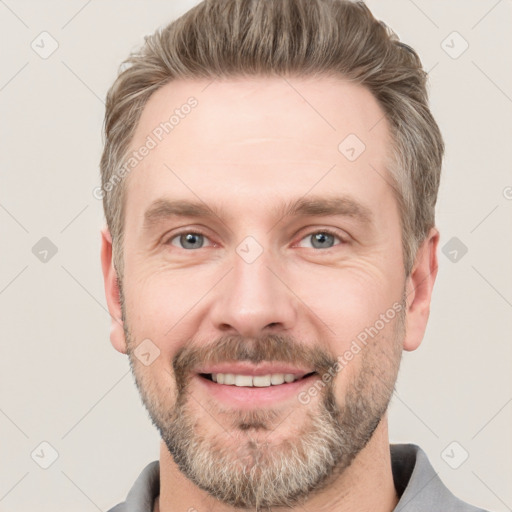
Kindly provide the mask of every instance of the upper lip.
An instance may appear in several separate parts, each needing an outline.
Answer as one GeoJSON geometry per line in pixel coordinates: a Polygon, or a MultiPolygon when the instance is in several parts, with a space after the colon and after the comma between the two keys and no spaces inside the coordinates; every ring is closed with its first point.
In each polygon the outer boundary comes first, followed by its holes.
{"type": "Polygon", "coordinates": [[[223,373],[224,374],[237,374],[253,376],[258,376],[272,374],[292,374],[296,377],[301,377],[307,374],[314,372],[314,370],[309,368],[299,368],[283,363],[266,363],[259,365],[254,365],[250,363],[238,362],[240,363],[231,363],[221,363],[213,365],[206,365],[196,369],[196,373],[203,374],[223,373]]]}

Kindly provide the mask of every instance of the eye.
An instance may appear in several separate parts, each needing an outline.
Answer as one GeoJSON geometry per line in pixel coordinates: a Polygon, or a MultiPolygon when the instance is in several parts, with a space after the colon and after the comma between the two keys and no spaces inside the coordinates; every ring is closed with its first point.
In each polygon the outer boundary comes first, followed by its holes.
{"type": "MultiPolygon", "coordinates": [[[[205,241],[209,241],[208,237],[201,232],[191,231],[183,231],[183,232],[175,234],[167,240],[166,244],[172,245],[181,249],[189,250],[205,248],[205,241]]],[[[338,240],[341,244],[346,242],[334,231],[327,229],[324,229],[312,232],[302,238],[298,245],[304,247],[301,243],[305,240],[310,240],[311,244],[310,247],[314,249],[329,249],[337,245],[334,241],[338,240]]],[[[215,245],[211,243],[208,245],[215,245]]]]}
{"type": "Polygon", "coordinates": [[[317,249],[329,249],[336,245],[333,241],[337,240],[344,244],[344,241],[333,231],[327,229],[323,229],[323,230],[311,232],[301,240],[301,242],[304,240],[310,240],[312,248],[317,249]]]}
{"type": "Polygon", "coordinates": [[[174,235],[165,243],[187,250],[204,248],[204,241],[209,239],[203,234],[198,232],[190,231],[185,231],[174,235]]]}

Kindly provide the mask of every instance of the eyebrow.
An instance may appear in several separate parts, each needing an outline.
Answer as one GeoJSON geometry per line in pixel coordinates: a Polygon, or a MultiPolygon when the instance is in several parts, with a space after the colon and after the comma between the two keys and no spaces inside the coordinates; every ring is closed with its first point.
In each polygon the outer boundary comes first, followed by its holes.
{"type": "MultiPolygon", "coordinates": [[[[287,217],[312,216],[316,217],[325,216],[340,216],[351,217],[362,224],[371,225],[374,219],[374,214],[369,208],[349,195],[333,197],[317,196],[303,197],[290,201],[273,208],[273,213],[279,221],[287,217]]],[[[223,216],[222,209],[213,205],[209,206],[200,201],[180,200],[171,200],[161,197],[153,202],[144,214],[143,230],[147,231],[162,221],[175,217],[203,218],[207,219],[216,217],[222,220],[223,216]]]]}

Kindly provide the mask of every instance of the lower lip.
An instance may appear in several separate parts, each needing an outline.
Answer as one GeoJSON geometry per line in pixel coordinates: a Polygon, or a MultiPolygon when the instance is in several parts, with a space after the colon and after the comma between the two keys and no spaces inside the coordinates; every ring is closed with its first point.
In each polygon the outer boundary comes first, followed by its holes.
{"type": "Polygon", "coordinates": [[[235,406],[240,409],[247,409],[264,406],[274,405],[278,402],[293,399],[298,399],[298,395],[303,388],[309,387],[319,378],[316,373],[311,376],[289,383],[266,387],[240,387],[233,385],[218,384],[196,374],[195,379],[206,392],[218,400],[228,405],[235,406]]]}

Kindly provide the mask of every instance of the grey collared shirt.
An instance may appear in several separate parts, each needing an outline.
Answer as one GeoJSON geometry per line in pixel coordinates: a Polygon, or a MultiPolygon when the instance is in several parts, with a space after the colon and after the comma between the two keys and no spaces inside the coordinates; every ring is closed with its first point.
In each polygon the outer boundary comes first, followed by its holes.
{"type": "MultiPolygon", "coordinates": [[[[454,496],[441,481],[428,459],[426,454],[419,446],[412,444],[390,444],[393,477],[396,490],[400,499],[393,512],[487,512],[464,502],[454,496]]],[[[107,512],[152,512],[155,500],[159,493],[159,461],[153,461],[146,466],[133,485],[127,496],[126,501],[112,508],[107,512]]]]}

